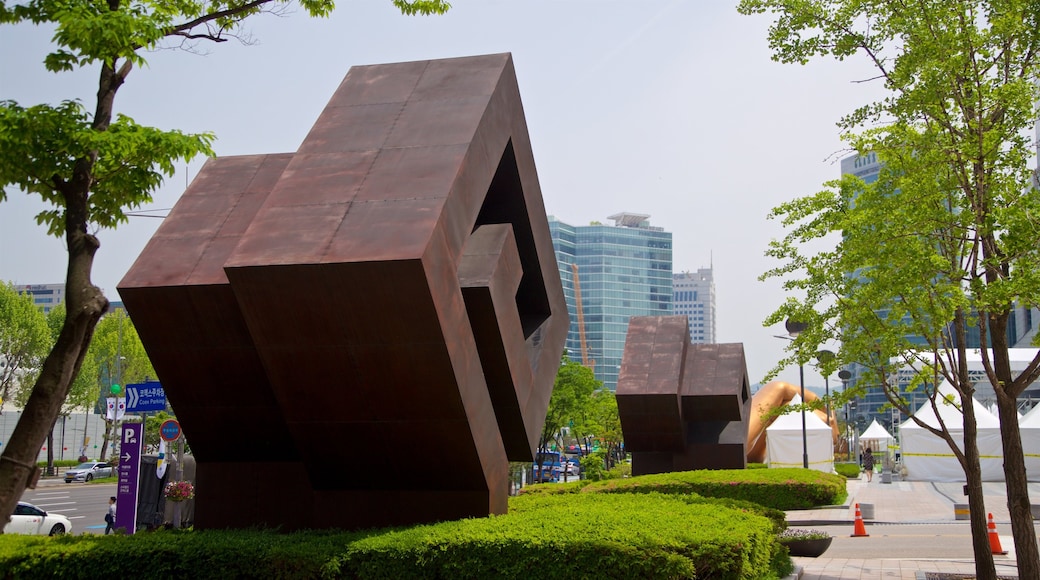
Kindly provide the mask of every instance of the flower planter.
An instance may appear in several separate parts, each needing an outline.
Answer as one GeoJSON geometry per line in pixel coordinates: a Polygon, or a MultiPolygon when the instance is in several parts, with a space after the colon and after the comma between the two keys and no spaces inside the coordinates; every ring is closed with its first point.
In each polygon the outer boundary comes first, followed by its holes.
{"type": "Polygon", "coordinates": [[[810,557],[817,557],[823,554],[831,544],[833,537],[818,539],[797,539],[784,542],[789,551],[791,556],[810,557]]]}

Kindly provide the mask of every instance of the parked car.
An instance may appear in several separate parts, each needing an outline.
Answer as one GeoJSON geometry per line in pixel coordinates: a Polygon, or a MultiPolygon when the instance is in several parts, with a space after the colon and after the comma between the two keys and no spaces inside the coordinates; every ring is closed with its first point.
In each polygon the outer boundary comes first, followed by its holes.
{"type": "Polygon", "coordinates": [[[9,523],[3,529],[3,534],[54,535],[59,535],[71,532],[72,526],[70,520],[62,515],[48,512],[31,504],[19,501],[9,523]]]}
{"type": "Polygon", "coordinates": [[[96,478],[111,477],[115,474],[113,466],[107,463],[101,462],[84,462],[66,471],[64,478],[65,483],[77,481],[89,482],[96,478]]]}
{"type": "Polygon", "coordinates": [[[563,470],[567,475],[574,476],[580,475],[580,465],[577,459],[567,459],[562,466],[563,470]]]}

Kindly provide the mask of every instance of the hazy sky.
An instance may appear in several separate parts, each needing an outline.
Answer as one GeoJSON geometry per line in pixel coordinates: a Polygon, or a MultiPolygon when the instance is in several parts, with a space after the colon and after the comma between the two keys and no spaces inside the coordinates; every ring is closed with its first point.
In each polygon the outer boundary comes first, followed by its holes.
{"type": "MultiPolygon", "coordinates": [[[[839,175],[838,158],[847,155],[835,124],[839,117],[878,95],[879,86],[858,82],[874,76],[860,59],[797,66],[771,62],[767,41],[768,16],[739,16],[734,2],[674,0],[459,0],[445,16],[405,17],[386,0],[342,0],[330,19],[311,19],[301,10],[286,16],[262,15],[249,21],[253,43],[202,44],[203,55],[165,49],[147,55],[149,67],[134,70],[117,96],[116,109],[142,124],[191,132],[210,131],[217,135],[216,153],[222,155],[294,152],[351,66],[507,52],[513,56],[547,213],[579,226],[621,211],[649,214],[651,224],[673,232],[675,272],[715,266],[718,342],[743,342],[751,381],[758,382],[783,354],[782,325],[766,329],[761,322],[785,298],[778,281],[758,282],[757,277],[775,264],[763,255],[769,241],[784,235],[779,223],[765,219],[770,209],[783,201],[814,192],[839,175]]],[[[46,72],[41,63],[50,46],[51,31],[31,26],[0,28],[0,97],[27,105],[76,98],[93,111],[97,69],[58,75],[46,72]]],[[[66,257],[62,240],[48,237],[32,217],[45,206],[19,191],[8,191],[8,200],[0,205],[0,279],[20,284],[64,282],[66,257]]],[[[92,280],[117,301],[116,287],[161,220],[137,216],[116,231],[103,229],[92,280]]],[[[166,182],[149,208],[170,208],[202,164],[197,159],[166,182]]],[[[798,368],[790,368],[778,377],[798,384],[798,368]]],[[[807,368],[807,383],[822,386],[822,380],[807,368]]]]}

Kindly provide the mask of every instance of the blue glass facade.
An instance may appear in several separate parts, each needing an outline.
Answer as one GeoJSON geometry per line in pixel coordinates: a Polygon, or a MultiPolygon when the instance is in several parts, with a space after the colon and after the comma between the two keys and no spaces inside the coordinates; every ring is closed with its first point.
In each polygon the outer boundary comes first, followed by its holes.
{"type": "Polygon", "coordinates": [[[567,343],[570,359],[581,361],[573,265],[577,265],[580,286],[588,356],[593,360],[596,378],[611,390],[615,389],[627,331],[628,321],[631,316],[672,314],[672,233],[650,226],[645,216],[633,214],[619,214],[611,217],[617,225],[592,224],[588,226],[572,226],[550,217],[549,224],[571,320],[567,343]]]}

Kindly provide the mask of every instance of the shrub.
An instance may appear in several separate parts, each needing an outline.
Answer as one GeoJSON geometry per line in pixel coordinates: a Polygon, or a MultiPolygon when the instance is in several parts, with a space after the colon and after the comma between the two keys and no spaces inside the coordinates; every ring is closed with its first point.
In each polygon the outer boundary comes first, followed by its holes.
{"type": "Polygon", "coordinates": [[[783,576],[790,564],[770,522],[755,514],[654,494],[609,495],[605,494],[541,495],[518,496],[511,500],[511,513],[507,516],[467,520],[398,530],[368,537],[355,542],[328,567],[346,576],[368,578],[527,577],[551,571],[550,576],[613,578],[751,578],[783,576]]]}
{"type": "Polygon", "coordinates": [[[860,466],[855,463],[835,463],[834,468],[837,474],[850,479],[854,479],[860,477],[860,466]]]}
{"type": "Polygon", "coordinates": [[[707,497],[747,500],[764,506],[780,510],[803,509],[824,505],[840,504],[847,497],[845,479],[837,475],[798,468],[783,469],[737,470],[703,470],[638,476],[621,480],[609,480],[592,483],[582,489],[582,493],[643,493],[658,492],[668,494],[685,494],[694,493],[707,497]]]}
{"type": "Polygon", "coordinates": [[[616,479],[631,477],[632,467],[630,462],[623,461],[614,465],[611,469],[607,470],[606,479],[616,479]]]}
{"type": "Polygon", "coordinates": [[[0,566],[6,577],[29,578],[84,577],[84,570],[106,570],[106,575],[127,576],[213,578],[366,578],[525,577],[551,571],[551,576],[614,578],[719,578],[724,579],[777,578],[789,574],[791,563],[770,521],[754,513],[713,504],[691,496],[679,498],[653,494],[576,494],[513,497],[514,507],[508,515],[364,532],[316,531],[287,534],[254,530],[196,531],[172,530],[113,536],[92,535],[49,537],[0,535],[0,566]]]}

